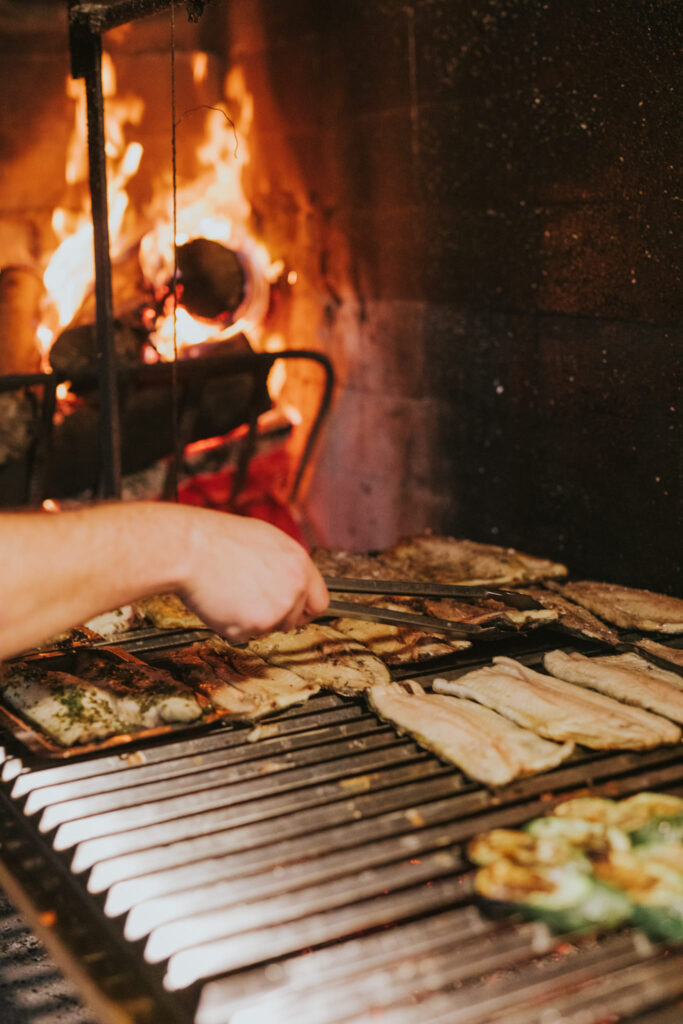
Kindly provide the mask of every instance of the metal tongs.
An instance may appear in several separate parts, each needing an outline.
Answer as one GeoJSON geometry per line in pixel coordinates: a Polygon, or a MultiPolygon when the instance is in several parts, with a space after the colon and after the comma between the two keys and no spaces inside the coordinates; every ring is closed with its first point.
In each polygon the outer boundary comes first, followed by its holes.
{"type": "MultiPolygon", "coordinates": [[[[480,598],[492,598],[519,610],[530,610],[542,608],[541,604],[527,594],[481,586],[438,584],[417,581],[373,580],[324,576],[329,592],[356,593],[383,596],[414,596],[436,598],[465,598],[473,600],[480,598]]],[[[413,628],[454,637],[483,639],[487,637],[500,637],[498,626],[480,626],[409,612],[405,612],[342,601],[331,600],[325,615],[335,615],[413,628]]]]}

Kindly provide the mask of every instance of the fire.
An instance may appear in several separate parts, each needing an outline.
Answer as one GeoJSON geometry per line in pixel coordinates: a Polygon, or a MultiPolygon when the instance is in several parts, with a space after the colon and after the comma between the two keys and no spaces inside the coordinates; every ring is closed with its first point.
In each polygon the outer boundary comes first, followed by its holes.
{"type": "MultiPolygon", "coordinates": [[[[150,340],[162,360],[174,358],[174,333],[179,349],[244,333],[256,349],[271,348],[264,322],[270,303],[270,285],[286,272],[282,261],[272,259],[266,247],[249,232],[251,208],[242,188],[242,175],[250,160],[248,138],[253,118],[253,102],[239,67],[230,71],[225,82],[225,104],[201,112],[205,120],[205,139],[196,149],[197,172],[193,182],[178,182],[176,246],[197,238],[219,242],[237,254],[245,275],[245,294],[230,323],[201,320],[179,305],[175,313],[169,285],[174,276],[173,201],[169,182],[160,176],[158,192],[147,209],[138,211],[131,207],[127,188],[145,156],[140,142],[126,139],[141,122],[145,106],[137,96],[117,96],[116,72],[110,55],[103,54],[110,247],[112,261],[137,244],[142,273],[158,305],[145,311],[145,322],[151,329],[150,340]]],[[[94,286],[93,241],[88,181],[85,83],[68,78],[67,94],[75,103],[75,122],[66,157],[65,180],[72,201],[55,209],[51,223],[58,243],[48,262],[43,278],[48,297],[37,335],[45,360],[56,335],[73,321],[94,286]]],[[[196,51],[190,63],[195,84],[200,87],[208,78],[208,56],[196,51]]],[[[177,120],[177,147],[182,150],[184,122],[198,115],[189,110],[177,120]]],[[[281,390],[283,370],[279,370],[274,389],[281,390]]],[[[290,283],[297,278],[295,272],[289,272],[290,283]]]]}
{"type": "MultiPolygon", "coordinates": [[[[52,228],[59,243],[49,260],[43,278],[47,294],[43,320],[36,333],[45,358],[57,334],[72,322],[92,287],[94,277],[93,256],[93,234],[87,185],[88,173],[85,83],[68,77],[66,92],[75,103],[74,127],[67,151],[65,174],[66,184],[81,197],[80,205],[76,209],[67,206],[55,208],[52,219],[52,228]]],[[[131,240],[125,233],[125,217],[129,204],[125,186],[138,171],[144,148],[137,142],[126,143],[125,130],[127,125],[139,125],[145,107],[138,97],[116,98],[116,73],[110,56],[104,52],[102,64],[103,92],[106,100],[105,147],[108,160],[108,189],[110,248],[114,260],[131,240]]]]}
{"type": "MultiPolygon", "coordinates": [[[[285,269],[282,261],[273,261],[266,247],[251,235],[248,227],[251,209],[242,187],[242,175],[250,160],[247,141],[253,117],[253,103],[239,68],[233,68],[225,80],[225,94],[230,108],[239,111],[234,122],[222,107],[210,108],[206,119],[204,143],[196,150],[200,172],[195,181],[179,190],[177,198],[177,217],[176,246],[196,238],[202,238],[217,242],[239,254],[246,281],[244,299],[230,324],[221,327],[193,316],[181,307],[176,312],[175,332],[179,349],[206,341],[222,341],[241,333],[246,335],[256,348],[266,348],[263,323],[270,302],[270,285],[280,277],[285,269]]],[[[157,290],[163,290],[173,275],[174,261],[171,196],[167,196],[165,206],[155,228],[141,240],[140,261],[145,276],[157,290]]],[[[173,299],[169,298],[151,336],[153,345],[164,360],[173,358],[173,299]]],[[[182,145],[182,123],[179,127],[179,138],[182,145]]],[[[195,54],[194,71],[199,67],[195,54]]]]}

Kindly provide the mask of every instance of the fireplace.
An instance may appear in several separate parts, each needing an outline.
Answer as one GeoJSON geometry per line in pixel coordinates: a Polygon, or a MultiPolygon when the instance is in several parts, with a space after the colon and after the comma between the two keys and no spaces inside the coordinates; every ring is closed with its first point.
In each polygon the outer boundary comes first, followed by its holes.
{"type": "MultiPolygon", "coordinates": [[[[676,357],[680,342],[680,279],[675,257],[677,203],[674,184],[676,103],[672,89],[673,27],[669,5],[610,4],[599,9],[489,1],[476,7],[440,0],[323,5],[301,0],[216,0],[192,26],[177,7],[178,156],[180,173],[196,152],[210,107],[249,98],[248,162],[240,169],[251,233],[283,269],[272,292],[266,330],[287,346],[318,350],[332,358],[339,380],[332,416],[305,499],[306,512],[321,540],[355,548],[380,548],[401,533],[427,528],[541,552],[569,563],[578,575],[673,590],[678,479],[676,357]]],[[[36,266],[49,248],[52,212],[64,202],[63,169],[74,115],[63,89],[69,54],[64,3],[6,1],[0,7],[4,32],[0,239],[0,266],[36,266]]],[[[154,178],[168,179],[170,163],[169,23],[167,11],[104,38],[118,76],[118,94],[141,97],[145,158],[131,188],[139,201],[150,198],[154,178]]],[[[287,374],[285,398],[307,417],[317,397],[317,367],[287,374]]]]}

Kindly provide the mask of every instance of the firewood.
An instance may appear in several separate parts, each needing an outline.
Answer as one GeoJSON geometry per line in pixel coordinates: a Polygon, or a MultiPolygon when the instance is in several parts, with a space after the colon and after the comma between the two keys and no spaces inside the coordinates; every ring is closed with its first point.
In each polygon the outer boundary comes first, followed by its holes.
{"type": "Polygon", "coordinates": [[[41,300],[44,290],[40,277],[30,268],[9,266],[0,271],[0,376],[6,375],[38,372],[40,368],[40,353],[36,336],[41,300]]]}
{"type": "MultiPolygon", "coordinates": [[[[98,364],[98,350],[95,324],[85,324],[77,326],[70,326],[59,335],[50,351],[49,358],[52,369],[63,378],[69,379],[90,374],[96,375],[98,364]]],[[[120,320],[114,320],[114,341],[117,365],[122,366],[139,365],[141,361],[141,350],[147,336],[143,329],[120,320]]]]}
{"type": "Polygon", "coordinates": [[[182,292],[180,302],[191,314],[209,319],[217,319],[235,311],[243,300],[245,285],[245,275],[239,259],[235,253],[218,242],[201,238],[192,240],[178,248],[178,267],[182,292]]]}

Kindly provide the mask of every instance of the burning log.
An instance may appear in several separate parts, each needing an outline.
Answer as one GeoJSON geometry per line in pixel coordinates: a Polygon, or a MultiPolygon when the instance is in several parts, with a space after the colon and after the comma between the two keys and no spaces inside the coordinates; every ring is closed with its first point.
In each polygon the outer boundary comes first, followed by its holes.
{"type": "Polygon", "coordinates": [[[180,246],[177,253],[179,274],[182,287],[180,302],[191,314],[207,319],[218,319],[234,312],[243,301],[245,289],[245,276],[241,262],[235,253],[218,242],[200,238],[180,246]]]}
{"type": "MultiPolygon", "coordinates": [[[[50,350],[49,359],[52,369],[61,377],[69,380],[83,376],[97,373],[98,359],[98,349],[95,324],[90,324],[69,327],[61,333],[50,350]]],[[[114,340],[117,363],[120,367],[140,365],[142,348],[147,338],[145,329],[117,319],[114,324],[114,340]]]]}
{"type": "Polygon", "coordinates": [[[36,333],[40,302],[44,289],[40,277],[28,267],[6,267],[0,273],[0,376],[38,372],[40,368],[40,351],[37,344],[36,333]]]}

